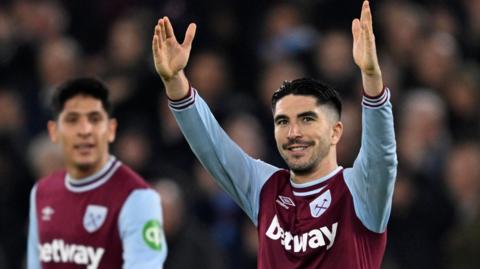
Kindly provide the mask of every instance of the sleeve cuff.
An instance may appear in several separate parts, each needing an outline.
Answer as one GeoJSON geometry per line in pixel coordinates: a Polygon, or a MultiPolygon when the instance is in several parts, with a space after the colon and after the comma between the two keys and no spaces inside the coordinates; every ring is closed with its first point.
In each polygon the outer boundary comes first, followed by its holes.
{"type": "Polygon", "coordinates": [[[168,99],[168,104],[171,109],[176,110],[183,110],[193,105],[195,101],[195,99],[197,92],[193,87],[189,86],[189,90],[187,95],[181,99],[180,100],[176,100],[168,99]]]}
{"type": "Polygon", "coordinates": [[[389,101],[390,97],[390,90],[386,87],[384,87],[381,93],[377,96],[368,96],[368,95],[364,93],[362,103],[363,106],[369,108],[377,108],[381,107],[389,101]]]}

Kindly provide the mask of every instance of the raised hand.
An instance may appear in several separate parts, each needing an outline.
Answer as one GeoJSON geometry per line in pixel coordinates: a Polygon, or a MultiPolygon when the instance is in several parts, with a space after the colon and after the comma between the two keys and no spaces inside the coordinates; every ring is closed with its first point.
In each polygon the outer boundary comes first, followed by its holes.
{"type": "Polygon", "coordinates": [[[380,92],[383,87],[382,77],[376,50],[375,37],[373,33],[372,16],[368,0],[364,1],[362,7],[360,19],[357,18],[353,20],[352,24],[353,44],[353,53],[354,61],[361,70],[364,88],[367,93],[374,95],[380,92]]]}
{"type": "Polygon", "coordinates": [[[168,17],[163,17],[158,22],[155,28],[152,43],[152,47],[155,69],[165,83],[169,81],[177,75],[184,69],[187,64],[190,55],[191,47],[195,35],[196,25],[192,23],[188,26],[183,43],[181,44],[177,41],[171,24],[168,17]]]}

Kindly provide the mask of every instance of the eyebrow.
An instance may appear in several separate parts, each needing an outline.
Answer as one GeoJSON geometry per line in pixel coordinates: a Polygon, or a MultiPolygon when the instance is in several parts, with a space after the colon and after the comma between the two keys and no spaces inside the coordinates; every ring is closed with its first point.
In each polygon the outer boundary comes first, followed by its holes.
{"type": "MultiPolygon", "coordinates": [[[[297,118],[301,118],[303,117],[310,116],[308,117],[318,118],[318,114],[312,111],[308,111],[297,114],[297,118]]],[[[283,114],[282,114],[275,116],[274,121],[275,122],[282,119],[288,119],[289,117],[283,114]]]]}
{"type": "Polygon", "coordinates": [[[310,116],[308,117],[318,118],[318,114],[312,111],[306,111],[308,112],[304,112],[297,115],[297,118],[301,118],[303,117],[310,116]]]}
{"type": "Polygon", "coordinates": [[[281,114],[274,117],[274,122],[278,122],[276,121],[283,119],[287,119],[289,118],[285,115],[281,114]]]}
{"type": "Polygon", "coordinates": [[[83,113],[75,111],[66,111],[65,114],[65,116],[72,115],[78,116],[81,115],[91,116],[94,115],[102,115],[102,112],[100,111],[90,111],[86,113],[83,113]]]}

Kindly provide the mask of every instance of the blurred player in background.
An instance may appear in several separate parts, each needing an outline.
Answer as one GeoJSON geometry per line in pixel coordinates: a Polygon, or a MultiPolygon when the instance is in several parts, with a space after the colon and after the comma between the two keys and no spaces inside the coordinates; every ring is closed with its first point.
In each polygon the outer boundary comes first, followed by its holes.
{"type": "Polygon", "coordinates": [[[352,21],[354,61],[361,70],[364,93],[362,105],[363,124],[361,149],[352,168],[343,168],[337,164],[336,147],[344,129],[340,120],[341,104],[336,91],[312,79],[300,79],[285,82],[273,96],[272,103],[277,148],[291,170],[283,170],[248,156],[225,134],[196,90],[190,86],[183,70],[187,64],[196,29],[194,24],[188,26],[183,44],[177,42],[169,18],[160,19],[155,29],[152,46],[156,70],[162,79],[170,100],[169,105],[193,151],[223,189],[228,192],[257,226],[259,238],[258,268],[380,268],[386,245],[386,228],[390,213],[397,163],[390,90],[384,87],[380,68],[378,63],[369,2],[365,1],[362,6],[361,17],[352,21]]]}
{"type": "Polygon", "coordinates": [[[159,195],[147,185],[141,177],[109,153],[109,144],[115,140],[117,121],[110,117],[110,104],[106,87],[98,80],[87,78],[79,78],[67,82],[60,86],[53,100],[53,109],[54,119],[48,122],[48,129],[51,140],[61,146],[65,160],[65,170],[56,172],[40,180],[31,191],[28,249],[28,269],[69,268],[109,269],[122,268],[143,269],[162,268],[167,254],[167,248],[162,226],[163,222],[159,195]]]}

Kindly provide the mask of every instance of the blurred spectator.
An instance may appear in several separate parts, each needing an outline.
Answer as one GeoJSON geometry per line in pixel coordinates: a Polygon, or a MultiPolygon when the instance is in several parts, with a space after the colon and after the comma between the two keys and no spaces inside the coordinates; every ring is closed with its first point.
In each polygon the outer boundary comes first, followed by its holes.
{"type": "Polygon", "coordinates": [[[237,113],[228,117],[225,121],[224,128],[234,142],[235,141],[250,157],[257,159],[265,159],[266,155],[266,146],[264,140],[265,135],[259,122],[254,116],[244,112],[245,113],[237,113]]]}
{"type": "Polygon", "coordinates": [[[458,209],[458,218],[456,218],[456,224],[452,230],[450,236],[446,249],[448,264],[448,268],[462,269],[480,267],[480,257],[478,254],[480,247],[480,153],[480,147],[478,143],[467,142],[456,146],[452,150],[449,156],[446,174],[447,181],[457,209],[458,209]]]}
{"type": "MultiPolygon", "coordinates": [[[[271,116],[271,99],[274,91],[278,89],[282,83],[286,80],[292,80],[301,77],[305,77],[307,73],[303,65],[293,60],[282,59],[284,60],[279,60],[267,62],[267,64],[263,68],[259,82],[257,95],[260,99],[262,107],[269,112],[268,116],[271,116]]],[[[271,122],[271,119],[268,120],[271,122]]]]}
{"type": "Polygon", "coordinates": [[[9,66],[11,62],[14,57],[16,48],[16,42],[14,38],[14,33],[13,22],[11,17],[9,13],[4,10],[3,11],[0,5],[0,82],[4,82],[8,80],[10,75],[13,73],[10,69],[9,66]]]}
{"type": "Polygon", "coordinates": [[[395,264],[400,268],[444,268],[444,261],[439,257],[444,257],[443,246],[447,232],[453,222],[454,208],[446,190],[446,186],[442,168],[446,163],[445,157],[448,152],[450,142],[445,122],[446,108],[442,100],[434,92],[419,89],[411,91],[405,98],[401,106],[398,143],[399,159],[400,168],[398,174],[398,181],[396,185],[389,228],[389,236],[390,240],[387,249],[387,256],[392,258],[395,264]]]}
{"type": "Polygon", "coordinates": [[[50,99],[52,93],[51,92],[55,86],[81,73],[81,51],[76,41],[70,38],[60,38],[56,39],[51,39],[47,41],[40,47],[39,56],[39,66],[38,64],[41,87],[41,102],[43,103],[50,99]]]}
{"type": "Polygon", "coordinates": [[[268,10],[263,24],[265,28],[263,30],[263,39],[259,44],[260,57],[266,60],[272,60],[280,58],[287,58],[293,56],[300,56],[305,53],[313,47],[318,36],[317,31],[309,24],[305,22],[305,18],[298,9],[298,7],[292,3],[284,2],[276,3],[268,10]]]}
{"type": "Polygon", "coordinates": [[[246,269],[253,269],[257,268],[258,237],[257,230],[255,226],[248,217],[245,216],[242,223],[241,228],[242,238],[243,248],[242,246],[243,254],[243,258],[241,262],[242,266],[241,268],[246,269]]]}
{"type": "Polygon", "coordinates": [[[201,222],[207,227],[209,235],[218,246],[224,251],[227,268],[243,268],[237,261],[240,260],[240,249],[241,245],[239,244],[241,236],[239,219],[241,219],[241,213],[240,209],[235,203],[224,191],[220,190],[207,171],[202,167],[200,163],[196,162],[194,166],[194,174],[198,188],[193,205],[194,212],[201,222]]]}
{"type": "Polygon", "coordinates": [[[461,141],[465,139],[478,139],[480,136],[480,119],[479,121],[480,109],[478,105],[480,101],[480,84],[479,80],[480,74],[480,68],[471,65],[465,67],[461,70],[450,75],[447,79],[444,89],[444,94],[448,107],[448,112],[449,128],[451,131],[453,138],[457,141],[461,141]]]}
{"type": "Polygon", "coordinates": [[[23,0],[12,1],[12,13],[15,20],[16,26],[21,33],[22,39],[31,41],[40,42],[44,40],[50,40],[60,38],[66,31],[69,21],[69,17],[64,8],[58,1],[50,0],[39,1],[23,0]]]}
{"type": "Polygon", "coordinates": [[[344,96],[351,96],[354,89],[354,81],[356,77],[356,67],[351,59],[352,59],[352,39],[349,33],[342,31],[334,30],[326,33],[319,41],[316,49],[315,61],[318,71],[318,77],[323,80],[328,82],[344,96]]]}
{"type": "Polygon", "coordinates": [[[147,137],[148,132],[145,132],[142,128],[136,127],[138,128],[131,128],[124,130],[119,133],[114,146],[114,151],[116,156],[120,159],[126,164],[143,176],[148,177],[154,176],[150,170],[152,163],[153,154],[152,151],[152,145],[150,140],[148,136],[147,137]]]}
{"type": "Polygon", "coordinates": [[[46,132],[45,132],[38,135],[33,139],[29,145],[28,152],[28,162],[31,169],[34,175],[34,179],[38,179],[48,175],[64,167],[64,160],[62,152],[59,146],[51,142],[50,138],[46,132]]]}
{"type": "MultiPolygon", "coordinates": [[[[198,217],[198,233],[206,233],[225,253],[225,268],[255,268],[255,234],[250,232],[251,224],[239,215],[239,208],[212,184],[207,173],[200,169],[167,106],[161,83],[153,71],[150,52],[151,30],[159,16],[169,15],[181,29],[192,21],[198,23],[197,43],[187,70],[193,87],[198,89],[235,140],[251,155],[282,167],[284,163],[275,149],[270,101],[272,93],[286,80],[308,76],[321,79],[341,92],[344,105],[342,119],[346,127],[338,149],[339,159],[346,164],[353,162],[358,144],[359,124],[361,85],[352,66],[350,25],[362,2],[343,1],[225,1],[83,0],[62,1],[54,0],[0,0],[0,214],[0,269],[21,269],[27,196],[34,179],[33,174],[41,175],[60,165],[59,152],[43,134],[48,116],[47,102],[54,86],[70,77],[88,75],[102,78],[111,89],[115,116],[122,127],[113,150],[149,178],[171,177],[185,193],[182,199],[193,208],[186,213],[198,217]]],[[[395,117],[400,167],[389,228],[386,268],[477,268],[479,214],[474,208],[476,176],[473,153],[480,142],[480,17],[480,0],[444,1],[385,0],[371,2],[376,21],[376,35],[385,85],[391,89],[395,117]]]]}
{"type": "Polygon", "coordinates": [[[220,121],[226,110],[225,105],[225,99],[231,89],[230,80],[230,68],[226,57],[216,51],[204,50],[193,55],[188,70],[191,86],[198,89],[201,89],[202,93],[202,97],[210,106],[214,112],[220,116],[220,121]]]}
{"type": "Polygon", "coordinates": [[[144,65],[149,42],[147,40],[149,36],[147,32],[149,16],[144,10],[132,9],[128,14],[117,19],[111,26],[109,33],[105,52],[108,64],[107,70],[119,70],[128,71],[132,73],[141,72],[147,67],[144,65]]]}
{"type": "Polygon", "coordinates": [[[413,72],[416,85],[430,88],[434,90],[440,91],[445,83],[449,75],[456,72],[461,62],[458,53],[458,46],[456,40],[450,35],[446,33],[432,33],[421,39],[421,41],[416,47],[416,52],[413,56],[414,60],[413,72]]]}
{"type": "Polygon", "coordinates": [[[38,56],[38,83],[28,85],[29,87],[27,94],[27,103],[28,125],[30,133],[33,136],[39,133],[45,129],[45,125],[49,117],[49,113],[50,101],[55,87],[66,80],[81,75],[81,68],[82,64],[81,57],[81,51],[75,39],[64,37],[48,40],[39,47],[38,56]]]}
{"type": "Polygon", "coordinates": [[[474,58],[477,62],[480,61],[480,0],[462,0],[463,7],[466,17],[465,30],[463,34],[463,38],[465,41],[466,46],[465,53],[469,56],[474,58]]]}
{"type": "Polygon", "coordinates": [[[26,137],[25,128],[25,117],[23,108],[24,108],[21,97],[12,88],[6,87],[0,85],[0,135],[5,136],[11,137],[15,147],[18,147],[18,149],[25,149],[25,145],[24,147],[26,137]]]}
{"type": "Polygon", "coordinates": [[[162,198],[162,204],[164,223],[164,229],[168,245],[168,258],[165,264],[165,268],[179,269],[202,268],[217,269],[226,268],[223,259],[222,251],[211,241],[211,237],[205,230],[188,211],[184,195],[179,185],[172,180],[166,178],[162,178],[153,182],[153,188],[159,193],[162,198]]]}
{"type": "Polygon", "coordinates": [[[417,89],[406,95],[401,107],[401,112],[398,116],[399,126],[397,130],[399,134],[398,143],[399,158],[410,170],[427,174],[434,181],[439,180],[441,172],[438,168],[442,166],[444,162],[445,153],[447,152],[450,141],[449,133],[446,128],[446,107],[444,101],[436,94],[425,89],[417,89]]]}
{"type": "Polygon", "coordinates": [[[411,62],[414,58],[417,48],[418,43],[417,42],[422,36],[425,30],[426,18],[424,8],[412,1],[384,1],[379,12],[380,20],[378,21],[381,30],[376,34],[380,36],[384,39],[384,43],[379,44],[380,47],[384,46],[383,48],[401,69],[405,71],[411,66],[411,62]]]}

